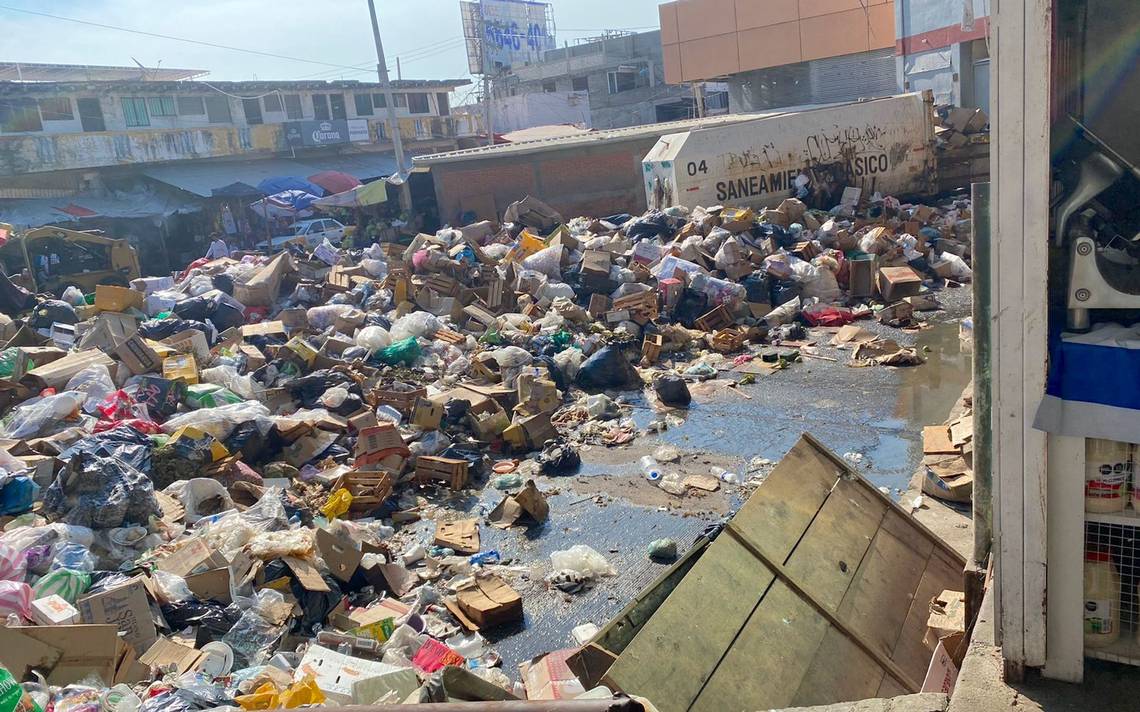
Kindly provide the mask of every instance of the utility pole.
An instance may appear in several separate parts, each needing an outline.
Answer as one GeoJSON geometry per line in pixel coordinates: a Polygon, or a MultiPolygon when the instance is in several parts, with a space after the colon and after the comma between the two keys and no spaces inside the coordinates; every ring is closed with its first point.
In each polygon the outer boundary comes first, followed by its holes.
{"type": "Polygon", "coordinates": [[[386,118],[390,131],[399,174],[402,180],[399,187],[400,195],[399,199],[401,208],[405,210],[411,210],[410,187],[408,183],[409,176],[405,161],[400,130],[396,115],[394,97],[391,89],[375,7],[374,0],[367,0],[370,14],[377,59],[377,67],[378,77],[386,103],[386,118]]]}
{"type": "Polygon", "coordinates": [[[397,71],[397,79],[402,81],[402,75],[401,62],[399,57],[397,55],[396,59],[397,71]]]}
{"type": "Polygon", "coordinates": [[[484,120],[485,126],[488,136],[488,146],[494,146],[494,134],[492,122],[491,93],[491,79],[490,75],[485,73],[483,77],[484,105],[484,120]]]}

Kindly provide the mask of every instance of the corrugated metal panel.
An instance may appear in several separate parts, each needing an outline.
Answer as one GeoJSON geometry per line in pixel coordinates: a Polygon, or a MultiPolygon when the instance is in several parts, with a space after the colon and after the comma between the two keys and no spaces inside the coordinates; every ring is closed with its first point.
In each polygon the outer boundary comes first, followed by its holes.
{"type": "Polygon", "coordinates": [[[280,176],[306,177],[327,170],[341,171],[362,180],[391,175],[396,172],[396,164],[394,156],[382,153],[360,153],[322,157],[310,156],[301,160],[267,159],[251,161],[233,161],[184,163],[178,162],[147,167],[142,170],[143,174],[153,179],[203,197],[211,197],[212,190],[238,181],[254,187],[263,179],[280,176]]]}
{"type": "Polygon", "coordinates": [[[811,102],[833,102],[888,95],[898,92],[894,48],[880,50],[815,60],[807,63],[810,69],[811,102]]]}

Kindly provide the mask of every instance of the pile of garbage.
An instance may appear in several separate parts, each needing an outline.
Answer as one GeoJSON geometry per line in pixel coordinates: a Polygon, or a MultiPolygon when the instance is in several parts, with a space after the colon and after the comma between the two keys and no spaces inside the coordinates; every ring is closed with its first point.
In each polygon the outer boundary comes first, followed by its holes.
{"type": "MultiPolygon", "coordinates": [[[[0,615],[0,660],[41,709],[92,703],[117,712],[457,700],[554,699],[586,693],[553,653],[508,676],[481,630],[523,621],[523,600],[498,553],[480,547],[480,527],[524,527],[545,521],[549,508],[533,477],[576,472],[581,443],[624,444],[640,433],[616,399],[622,391],[649,388],[662,408],[684,408],[692,398],[689,385],[744,366],[776,369],[795,363],[805,326],[841,327],[863,317],[905,326],[934,301],[929,290],[969,280],[969,204],[958,198],[935,208],[878,196],[860,205],[857,198],[824,213],[791,198],[774,209],[699,208],[566,220],[532,197],[511,206],[502,225],[483,222],[348,252],[324,243],[315,250],[197,261],[180,274],[35,300],[35,307],[3,318],[0,355],[0,615]],[[505,492],[498,507],[481,519],[447,507],[446,494],[489,486],[505,492]],[[433,518],[435,531],[425,538],[408,525],[433,518]]],[[[571,595],[616,572],[601,552],[577,544],[551,555],[545,584],[571,595]]],[[[650,461],[644,474],[673,496],[704,485],[663,478],[650,461]]],[[[656,560],[676,557],[676,542],[659,539],[647,551],[656,560]]]]}

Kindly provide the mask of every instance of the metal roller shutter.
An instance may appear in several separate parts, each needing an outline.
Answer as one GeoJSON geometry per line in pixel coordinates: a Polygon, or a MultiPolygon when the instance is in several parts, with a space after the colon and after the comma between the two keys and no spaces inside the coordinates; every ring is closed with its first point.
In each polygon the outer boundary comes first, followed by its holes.
{"type": "Polygon", "coordinates": [[[880,50],[809,61],[811,103],[825,103],[888,95],[898,93],[894,48],[886,48],[880,50]]]}

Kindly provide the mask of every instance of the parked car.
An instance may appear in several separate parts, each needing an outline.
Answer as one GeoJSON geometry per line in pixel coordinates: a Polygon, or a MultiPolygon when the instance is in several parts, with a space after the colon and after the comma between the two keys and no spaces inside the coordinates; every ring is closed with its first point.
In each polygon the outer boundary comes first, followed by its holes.
{"type": "Polygon", "coordinates": [[[292,234],[274,237],[267,243],[263,241],[257,246],[261,249],[271,246],[275,250],[281,248],[284,244],[302,240],[309,249],[315,248],[326,238],[335,246],[340,244],[345,236],[351,234],[355,231],[355,226],[346,226],[331,217],[299,221],[294,224],[294,230],[292,234]]]}

